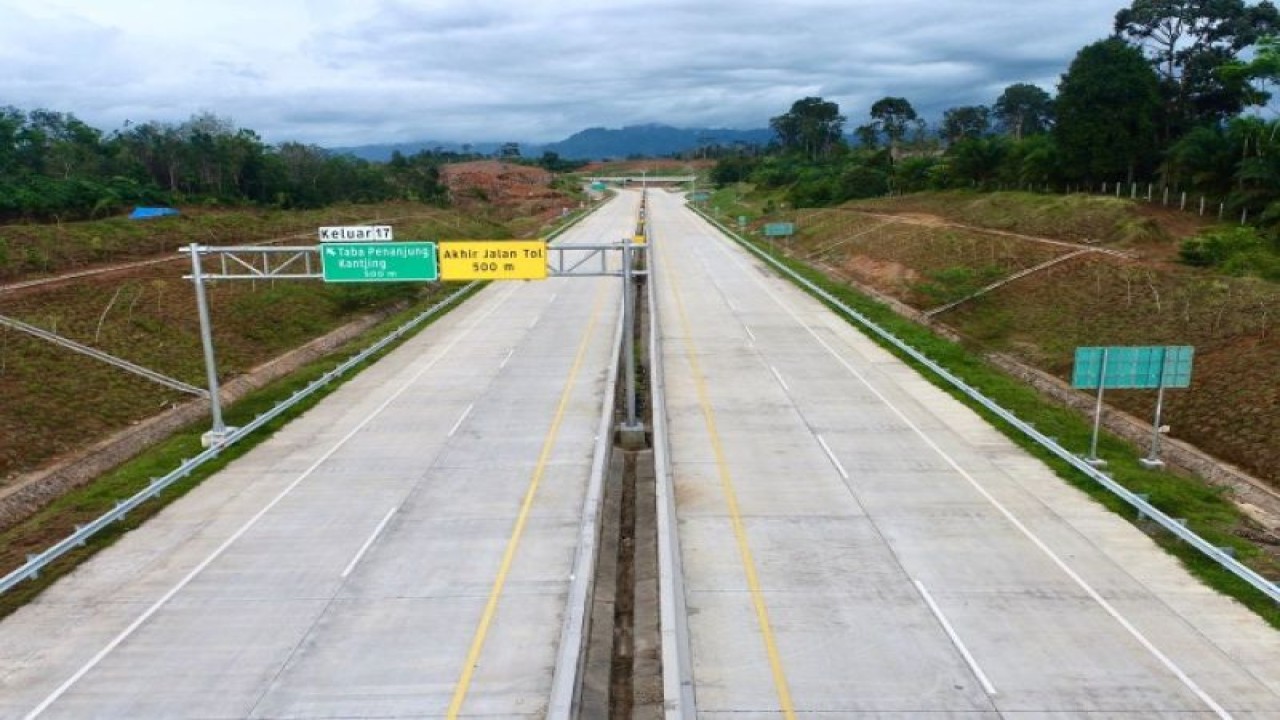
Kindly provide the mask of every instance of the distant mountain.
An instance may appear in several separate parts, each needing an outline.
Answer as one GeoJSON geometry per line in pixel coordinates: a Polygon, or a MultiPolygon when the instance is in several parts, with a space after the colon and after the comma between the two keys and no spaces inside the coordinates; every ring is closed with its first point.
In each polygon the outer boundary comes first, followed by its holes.
{"type": "MultiPolygon", "coordinates": [[[[713,145],[730,146],[740,143],[751,145],[767,145],[775,136],[769,129],[741,130],[714,128],[678,128],[657,124],[647,124],[614,129],[598,127],[578,132],[566,139],[545,145],[520,144],[521,156],[537,158],[547,151],[555,152],[563,159],[586,160],[621,159],[633,156],[659,157],[695,150],[700,147],[713,145]]],[[[386,162],[396,150],[407,156],[425,150],[440,149],[453,152],[469,152],[487,155],[496,154],[504,142],[480,142],[470,143],[421,141],[414,142],[331,148],[331,152],[350,155],[371,161],[386,162]]]]}
{"type": "Polygon", "coordinates": [[[769,129],[743,130],[704,128],[679,128],[656,124],[647,124],[616,129],[592,128],[578,132],[564,140],[544,146],[542,150],[555,152],[563,158],[588,160],[619,159],[631,156],[658,157],[694,150],[703,146],[715,145],[728,146],[738,143],[765,145],[775,136],[769,129]]]}
{"type": "Polygon", "coordinates": [[[378,162],[385,162],[391,159],[393,152],[398,151],[407,157],[422,151],[442,150],[447,152],[466,153],[474,153],[484,155],[491,155],[496,153],[503,143],[495,142],[462,143],[454,142],[416,141],[403,143],[381,144],[328,148],[329,152],[339,155],[349,155],[366,160],[378,162]]]}

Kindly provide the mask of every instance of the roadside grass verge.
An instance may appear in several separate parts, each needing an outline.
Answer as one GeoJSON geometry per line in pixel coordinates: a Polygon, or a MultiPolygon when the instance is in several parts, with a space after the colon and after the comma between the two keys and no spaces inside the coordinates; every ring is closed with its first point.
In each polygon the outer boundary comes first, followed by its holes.
{"type": "MultiPolygon", "coordinates": [[[[76,525],[87,523],[112,509],[119,500],[144,490],[153,478],[163,476],[202,450],[200,438],[206,428],[203,419],[84,487],[72,491],[0,535],[0,573],[10,572],[25,562],[26,554],[39,552],[73,532],[76,525]]],[[[196,486],[273,435],[278,429],[305,413],[364,368],[381,358],[445,315],[441,312],[347,373],[313,392],[254,434],[233,445],[112,526],[89,539],[84,546],[57,559],[36,578],[22,582],[0,598],[0,618],[8,616],[79,565],[149,519],[196,486]]],[[[229,426],[241,426],[287,399],[341,363],[354,352],[372,343],[447,296],[443,290],[393,315],[320,360],[307,365],[289,376],[250,394],[226,410],[225,417],[229,426]]]]}
{"type": "MultiPolygon", "coordinates": [[[[988,364],[981,356],[895,313],[888,307],[761,242],[749,241],[756,249],[767,254],[954,373],[959,378],[1063,446],[1084,453],[1089,446],[1092,424],[1072,411],[1043,398],[1037,391],[988,364]]],[[[1145,451],[1104,432],[1099,441],[1099,455],[1109,460],[1108,473],[1131,492],[1148,496],[1152,505],[1174,518],[1186,520],[1187,526],[1213,545],[1230,548],[1241,561],[1269,579],[1280,576],[1280,561],[1236,533],[1252,524],[1226,497],[1226,490],[1168,472],[1148,470],[1139,463],[1145,451]]],[[[1280,629],[1280,607],[1275,602],[1152,522],[1140,520],[1130,506],[979,405],[880,338],[868,333],[869,337],[920,372],[928,380],[980,414],[1015,443],[1053,469],[1061,477],[1112,511],[1124,516],[1182,562],[1187,569],[1211,587],[1240,601],[1276,628],[1280,629]]]]}

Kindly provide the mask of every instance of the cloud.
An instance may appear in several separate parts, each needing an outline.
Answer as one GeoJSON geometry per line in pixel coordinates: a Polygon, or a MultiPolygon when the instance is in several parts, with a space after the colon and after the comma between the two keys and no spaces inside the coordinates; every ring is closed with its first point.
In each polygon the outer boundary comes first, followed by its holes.
{"type": "Polygon", "coordinates": [[[338,145],[423,139],[550,141],[586,127],[658,122],[689,126],[762,127],[801,97],[816,95],[838,102],[852,125],[862,124],[873,101],[888,95],[907,97],[926,117],[952,106],[993,102],[1003,88],[1015,82],[1033,82],[1051,91],[1079,48],[1108,34],[1117,0],[978,0],[869,2],[864,0],[790,0],[784,3],[719,0],[466,0],[340,2],[336,0],[295,0],[150,3],[142,0],[0,0],[0,96],[0,104],[67,111],[109,131],[127,120],[177,122],[208,109],[275,142],[290,140],[338,145]]]}

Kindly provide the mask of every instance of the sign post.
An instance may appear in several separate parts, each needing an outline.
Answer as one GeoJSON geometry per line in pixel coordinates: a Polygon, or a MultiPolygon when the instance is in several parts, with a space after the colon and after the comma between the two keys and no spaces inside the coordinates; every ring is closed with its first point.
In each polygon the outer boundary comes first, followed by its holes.
{"type": "Polygon", "coordinates": [[[1095,415],[1089,457],[1085,461],[1096,467],[1106,466],[1106,461],[1098,458],[1097,449],[1103,405],[1103,398],[1106,381],[1106,367],[1110,348],[1103,347],[1102,351],[1101,366],[1099,372],[1098,390],[1095,408],[1095,415]]]}
{"type": "Polygon", "coordinates": [[[1072,386],[1081,389],[1098,388],[1094,429],[1088,462],[1097,465],[1104,464],[1097,457],[1097,444],[1104,389],[1157,389],[1157,400],[1153,425],[1153,436],[1149,454],[1140,461],[1146,468],[1158,467],[1164,464],[1159,458],[1159,437],[1162,431],[1161,420],[1165,388],[1186,388],[1190,385],[1194,348],[1190,346],[1137,346],[1133,347],[1081,347],[1076,349],[1072,386]]]}
{"type": "Polygon", "coordinates": [[[645,250],[644,236],[638,232],[634,238],[624,238],[621,243],[622,255],[623,302],[623,352],[626,413],[619,428],[619,437],[624,448],[637,449],[646,446],[645,426],[639,419],[637,409],[635,339],[636,295],[637,253],[645,250]]]}
{"type": "Polygon", "coordinates": [[[192,279],[195,290],[208,388],[210,398],[211,430],[201,436],[202,444],[206,447],[221,445],[232,430],[225,425],[222,412],[219,383],[208,302],[203,277],[203,270],[200,257],[200,247],[193,242],[188,247],[192,265],[192,279]]]}

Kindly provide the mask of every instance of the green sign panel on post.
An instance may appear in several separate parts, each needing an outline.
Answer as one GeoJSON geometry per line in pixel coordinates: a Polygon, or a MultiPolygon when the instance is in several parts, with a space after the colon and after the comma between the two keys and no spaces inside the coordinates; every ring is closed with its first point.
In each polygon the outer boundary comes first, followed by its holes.
{"type": "Polygon", "coordinates": [[[435,242],[339,243],[323,244],[320,250],[322,260],[323,278],[325,282],[381,282],[434,281],[439,279],[435,242]]]}
{"type": "Polygon", "coordinates": [[[1076,349],[1072,381],[1073,387],[1084,389],[1103,387],[1107,389],[1130,389],[1187,388],[1190,384],[1194,348],[1190,346],[1137,346],[1133,347],[1081,347],[1076,349]]]}
{"type": "Polygon", "coordinates": [[[1098,438],[1103,407],[1103,392],[1108,389],[1158,389],[1154,418],[1152,441],[1148,456],[1139,461],[1146,467],[1157,467],[1164,464],[1159,458],[1160,435],[1165,429],[1160,425],[1165,388],[1186,388],[1190,386],[1194,348],[1190,346],[1119,346],[1115,347],[1081,347],[1076,349],[1072,381],[1072,387],[1097,390],[1094,425],[1089,456],[1085,460],[1094,465],[1105,464],[1098,457],[1098,438]]]}
{"type": "Polygon", "coordinates": [[[765,225],[764,234],[770,237],[782,237],[794,235],[794,227],[793,223],[785,222],[783,223],[769,223],[765,225]]]}

